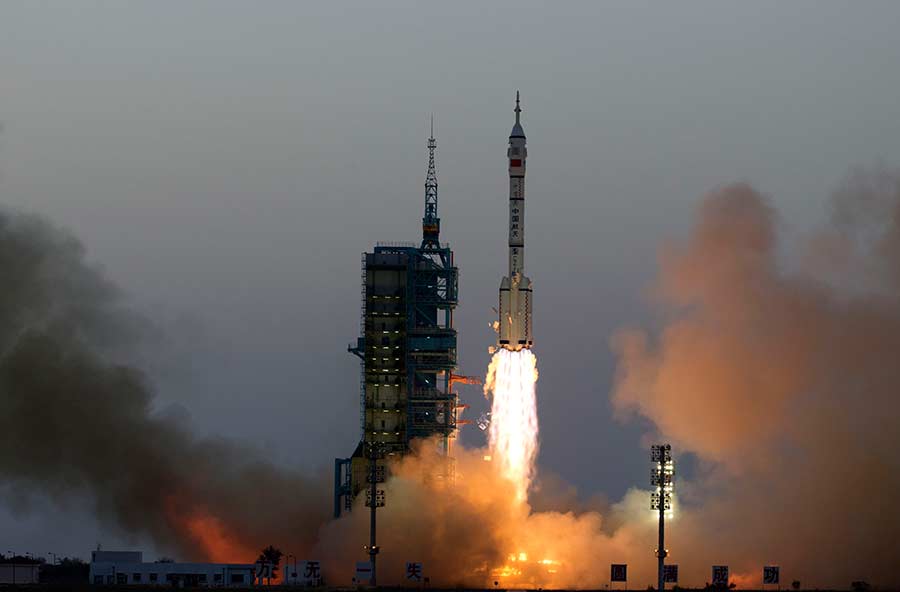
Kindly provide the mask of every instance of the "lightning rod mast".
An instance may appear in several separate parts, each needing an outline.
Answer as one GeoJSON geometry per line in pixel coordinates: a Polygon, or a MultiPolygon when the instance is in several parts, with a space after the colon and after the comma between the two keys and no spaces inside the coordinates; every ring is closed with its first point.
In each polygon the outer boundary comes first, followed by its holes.
{"type": "Polygon", "coordinates": [[[434,136],[434,118],[432,114],[430,135],[427,145],[429,155],[427,172],[425,184],[425,210],[423,220],[423,232],[422,249],[439,249],[440,220],[438,216],[437,206],[438,198],[438,189],[435,160],[436,140],[434,136]]]}

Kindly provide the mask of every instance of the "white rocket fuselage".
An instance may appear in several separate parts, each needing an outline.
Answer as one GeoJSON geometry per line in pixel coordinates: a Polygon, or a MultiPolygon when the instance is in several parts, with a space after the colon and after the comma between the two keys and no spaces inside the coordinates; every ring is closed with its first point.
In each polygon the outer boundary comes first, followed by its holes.
{"type": "Polygon", "coordinates": [[[524,275],[525,186],[524,188],[527,155],[526,138],[520,120],[519,98],[517,93],[516,110],[516,121],[509,139],[508,157],[509,185],[509,275],[501,280],[499,298],[499,346],[513,351],[533,347],[532,327],[532,281],[524,275]]]}

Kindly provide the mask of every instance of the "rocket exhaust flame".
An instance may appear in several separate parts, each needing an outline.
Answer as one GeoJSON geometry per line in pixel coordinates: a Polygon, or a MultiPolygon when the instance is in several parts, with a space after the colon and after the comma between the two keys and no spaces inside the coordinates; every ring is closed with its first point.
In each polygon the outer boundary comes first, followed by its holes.
{"type": "Polygon", "coordinates": [[[537,377],[536,358],[529,349],[514,351],[500,349],[494,355],[490,364],[485,384],[485,393],[493,393],[491,416],[488,432],[492,459],[498,464],[500,473],[515,484],[517,502],[526,502],[528,489],[534,476],[534,463],[538,448],[538,425],[535,390],[537,377]]]}

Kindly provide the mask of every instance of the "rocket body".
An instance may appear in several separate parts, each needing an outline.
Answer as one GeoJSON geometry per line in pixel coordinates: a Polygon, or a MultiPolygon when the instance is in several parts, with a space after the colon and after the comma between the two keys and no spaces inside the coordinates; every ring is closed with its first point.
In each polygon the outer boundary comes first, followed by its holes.
{"type": "Polygon", "coordinates": [[[520,122],[519,96],[517,92],[515,115],[516,120],[509,138],[508,157],[509,189],[509,231],[508,238],[509,260],[509,274],[501,280],[499,295],[499,346],[514,351],[533,346],[532,326],[532,282],[525,274],[524,243],[525,219],[525,179],[527,152],[525,134],[520,122]]]}

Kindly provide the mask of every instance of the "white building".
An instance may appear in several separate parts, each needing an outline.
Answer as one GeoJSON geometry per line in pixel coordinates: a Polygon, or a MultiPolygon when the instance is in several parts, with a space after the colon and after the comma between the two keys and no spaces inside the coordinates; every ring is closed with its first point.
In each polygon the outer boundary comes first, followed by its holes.
{"type": "Polygon", "coordinates": [[[39,583],[40,571],[40,565],[36,564],[26,564],[6,563],[0,565],[0,584],[6,585],[9,584],[17,585],[22,584],[35,584],[39,583]]]}
{"type": "Polygon", "coordinates": [[[138,585],[188,587],[244,587],[253,586],[255,564],[171,563],[144,563],[141,552],[121,551],[92,551],[89,580],[92,584],[105,585],[138,585]]]}

